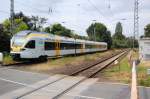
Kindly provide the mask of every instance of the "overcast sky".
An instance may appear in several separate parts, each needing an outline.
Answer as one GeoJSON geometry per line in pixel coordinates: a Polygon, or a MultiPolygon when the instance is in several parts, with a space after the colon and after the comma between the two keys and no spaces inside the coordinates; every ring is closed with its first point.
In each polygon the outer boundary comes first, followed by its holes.
{"type": "MultiPolygon", "coordinates": [[[[89,25],[94,21],[91,20],[96,20],[97,22],[101,22],[106,25],[111,32],[114,33],[116,24],[120,20],[122,24],[123,25],[124,35],[128,36],[132,36],[133,34],[133,16],[134,0],[14,0],[15,2],[15,12],[17,12],[21,11],[26,15],[28,16],[35,15],[48,18],[48,22],[47,25],[49,25],[55,23],[61,23],[65,26],[73,30],[77,33],[81,35],[86,35],[86,30],[89,25]],[[52,12],[49,12],[49,9],[52,9],[52,12]],[[125,20],[121,20],[122,19],[127,19],[125,20]]],[[[142,35],[144,31],[144,28],[146,24],[150,23],[150,0],[139,0],[140,4],[139,5],[139,11],[140,25],[139,27],[140,31],[140,35],[142,35]]],[[[10,0],[5,0],[0,3],[0,22],[1,22],[5,21],[3,20],[9,17],[10,7],[10,0]]]]}

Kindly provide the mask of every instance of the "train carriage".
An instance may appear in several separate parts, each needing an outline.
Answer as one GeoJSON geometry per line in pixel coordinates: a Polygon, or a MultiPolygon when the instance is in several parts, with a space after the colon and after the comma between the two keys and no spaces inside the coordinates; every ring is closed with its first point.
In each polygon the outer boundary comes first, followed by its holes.
{"type": "Polygon", "coordinates": [[[41,58],[61,56],[66,55],[75,54],[79,54],[93,52],[102,51],[107,50],[107,43],[103,42],[96,42],[92,41],[82,40],[71,38],[58,36],[43,32],[27,31],[21,31],[12,37],[11,42],[11,53],[14,59],[26,59],[41,58]]]}

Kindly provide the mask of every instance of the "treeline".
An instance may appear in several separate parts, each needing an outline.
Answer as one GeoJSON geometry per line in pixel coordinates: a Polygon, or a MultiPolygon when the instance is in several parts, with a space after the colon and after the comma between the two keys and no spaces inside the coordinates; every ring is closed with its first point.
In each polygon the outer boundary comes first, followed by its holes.
{"type": "Polygon", "coordinates": [[[116,25],[115,33],[112,37],[113,41],[112,47],[115,48],[132,48],[133,46],[133,41],[134,43],[134,47],[138,47],[138,41],[132,37],[127,37],[124,35],[123,34],[123,28],[121,23],[119,21],[116,25]]]}
{"type": "Polygon", "coordinates": [[[11,27],[11,25],[10,18],[5,20],[4,22],[0,24],[0,52],[5,51],[10,51],[10,40],[12,36],[13,35],[20,31],[25,30],[30,30],[42,32],[46,32],[57,35],[69,37],[79,39],[83,39],[88,40],[88,37],[86,36],[81,36],[77,34],[73,31],[58,23],[54,24],[51,26],[44,27],[44,26],[47,21],[47,20],[48,19],[37,16],[32,16],[30,17],[25,15],[21,12],[14,14],[14,20],[13,31],[10,31],[11,27]]]}
{"type": "Polygon", "coordinates": [[[144,31],[144,35],[141,36],[141,38],[146,37],[150,38],[150,24],[147,24],[144,29],[145,33],[144,31]]]}
{"type": "Polygon", "coordinates": [[[133,41],[135,45],[135,47],[138,47],[138,42],[136,39],[135,41],[133,37],[127,37],[124,35],[123,34],[123,28],[121,23],[119,21],[116,26],[115,32],[114,35],[111,36],[111,33],[104,24],[100,23],[96,23],[92,24],[88,27],[87,32],[88,35],[90,40],[102,41],[107,42],[108,46],[108,48],[132,48],[133,46],[133,41]]]}
{"type": "Polygon", "coordinates": [[[55,24],[51,25],[53,26],[49,26],[43,29],[44,32],[51,33],[51,34],[63,36],[77,39],[82,39],[86,40],[90,39],[86,36],[81,36],[75,33],[74,32],[74,31],[67,28],[58,23],[55,24]]]}
{"type": "MultiPolygon", "coordinates": [[[[64,26],[63,26],[59,23],[58,23],[45,27],[43,26],[47,23],[47,19],[45,18],[40,17],[36,16],[31,16],[31,17],[24,15],[21,11],[20,13],[16,13],[14,16],[14,22],[13,31],[10,32],[10,25],[11,27],[10,19],[6,19],[3,23],[0,24],[0,51],[10,51],[10,42],[11,36],[18,32],[23,30],[27,30],[40,31],[49,33],[57,35],[69,37],[77,39],[91,40],[94,41],[103,42],[107,42],[108,44],[108,48],[127,48],[132,47],[133,41],[133,38],[131,37],[125,37],[122,32],[123,32],[123,29],[121,23],[117,23],[116,28],[114,35],[111,35],[111,33],[104,24],[100,23],[94,23],[89,26],[86,31],[88,36],[81,36],[75,33],[74,32],[73,30],[69,29],[64,26]]],[[[138,44],[136,40],[134,42],[136,42],[136,46],[138,46],[138,44]]]]}

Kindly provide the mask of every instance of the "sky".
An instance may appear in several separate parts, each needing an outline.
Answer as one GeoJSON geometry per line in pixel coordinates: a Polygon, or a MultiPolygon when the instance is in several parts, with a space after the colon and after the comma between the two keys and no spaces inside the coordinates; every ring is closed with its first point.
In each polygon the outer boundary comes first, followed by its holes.
{"type": "MultiPolygon", "coordinates": [[[[96,22],[100,22],[106,25],[109,31],[110,30],[112,34],[113,35],[115,31],[116,23],[120,21],[122,23],[123,29],[123,34],[127,36],[132,36],[133,34],[133,28],[134,4],[134,0],[14,0],[15,2],[15,12],[19,12],[22,11],[25,15],[30,16],[35,15],[33,16],[38,16],[47,18],[49,20],[48,21],[45,26],[51,25],[55,23],[60,23],[68,28],[69,28],[79,35],[85,35],[86,37],[86,30],[90,24],[96,22]],[[48,10],[51,9],[52,11],[48,10]],[[127,20],[122,20],[125,19],[127,20]]],[[[139,34],[143,36],[144,31],[144,27],[149,23],[150,23],[150,0],[139,0],[139,34]]],[[[10,0],[3,0],[0,4],[0,22],[2,22],[7,18],[10,16],[10,0]]]]}

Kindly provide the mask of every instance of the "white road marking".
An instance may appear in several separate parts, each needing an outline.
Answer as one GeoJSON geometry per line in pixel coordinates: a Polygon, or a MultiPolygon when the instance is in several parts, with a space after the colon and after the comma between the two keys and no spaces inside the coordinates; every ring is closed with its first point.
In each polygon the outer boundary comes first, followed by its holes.
{"type": "MultiPolygon", "coordinates": [[[[45,74],[38,73],[34,72],[26,71],[19,70],[12,68],[3,68],[5,69],[12,70],[24,73],[29,73],[39,75],[47,75],[45,74]]],[[[53,75],[55,74],[51,74],[49,75],[53,75]]]]}
{"type": "Polygon", "coordinates": [[[109,82],[95,82],[98,84],[105,84],[116,85],[120,85],[127,86],[131,86],[128,84],[119,83],[109,82]]]}
{"type": "Polygon", "coordinates": [[[95,99],[103,99],[105,98],[100,98],[87,96],[79,95],[67,94],[65,95],[76,97],[82,98],[95,99]]]}
{"type": "Polygon", "coordinates": [[[18,82],[10,80],[3,78],[0,77],[0,80],[7,81],[5,82],[10,82],[16,84],[17,84],[25,86],[30,86],[27,84],[18,82]]]}

